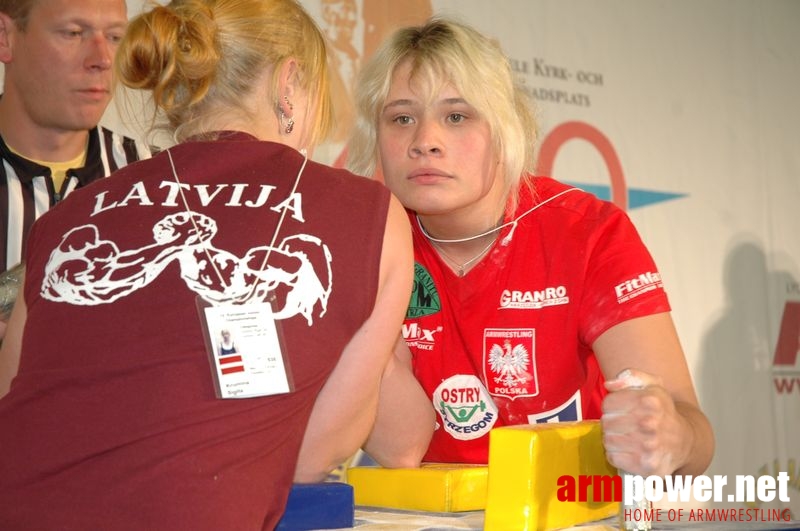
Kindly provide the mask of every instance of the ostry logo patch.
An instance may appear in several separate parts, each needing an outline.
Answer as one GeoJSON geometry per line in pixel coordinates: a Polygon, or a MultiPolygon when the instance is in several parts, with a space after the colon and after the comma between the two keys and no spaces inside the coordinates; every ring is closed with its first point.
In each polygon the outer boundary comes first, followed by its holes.
{"type": "Polygon", "coordinates": [[[438,386],[432,396],[433,404],[441,418],[443,427],[453,438],[461,440],[470,440],[479,438],[487,434],[494,425],[497,419],[497,408],[479,379],[473,375],[456,375],[447,379],[438,386]]]}
{"type": "Polygon", "coordinates": [[[484,377],[491,395],[510,398],[535,396],[539,394],[539,390],[535,359],[535,329],[484,329],[484,377]]]}
{"type": "Polygon", "coordinates": [[[647,272],[628,280],[614,287],[617,298],[618,303],[623,303],[646,293],[663,287],[661,276],[658,272],[647,272]]]}
{"type": "Polygon", "coordinates": [[[430,315],[441,311],[441,302],[438,291],[430,274],[421,264],[415,262],[414,269],[414,280],[411,298],[407,311],[406,318],[409,319],[430,315]]]}
{"type": "Polygon", "coordinates": [[[505,290],[500,294],[499,309],[540,309],[549,306],[568,304],[569,300],[565,286],[558,286],[554,287],[548,287],[542,290],[534,291],[505,290]]]}

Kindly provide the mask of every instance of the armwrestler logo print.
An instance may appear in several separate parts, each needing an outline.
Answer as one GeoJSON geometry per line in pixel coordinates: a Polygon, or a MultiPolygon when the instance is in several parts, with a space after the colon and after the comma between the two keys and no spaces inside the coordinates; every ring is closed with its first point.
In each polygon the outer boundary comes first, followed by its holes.
{"type": "Polygon", "coordinates": [[[228,303],[265,302],[271,291],[281,290],[283,302],[274,315],[274,319],[285,319],[300,314],[312,325],[316,304],[320,304],[319,316],[324,315],[332,288],[331,255],[327,246],[314,236],[303,234],[286,237],[276,247],[262,246],[252,248],[242,258],[214,246],[212,241],[218,230],[216,221],[204,214],[190,211],[167,215],[154,225],[152,232],[154,243],[137,249],[120,250],[114,242],[102,239],[96,226],[87,224],[68,231],[47,262],[41,292],[45,299],[76,305],[97,305],[111,303],[151,284],[173,261],[178,263],[181,277],[189,288],[211,304],[228,303]],[[325,264],[326,268],[315,269],[315,264],[325,264]],[[271,260],[263,267],[267,254],[271,260]]]}
{"type": "Polygon", "coordinates": [[[508,397],[512,399],[525,396],[530,397],[539,395],[538,379],[535,360],[535,344],[534,339],[535,331],[531,329],[484,329],[484,379],[487,383],[488,390],[491,395],[508,397]]]}

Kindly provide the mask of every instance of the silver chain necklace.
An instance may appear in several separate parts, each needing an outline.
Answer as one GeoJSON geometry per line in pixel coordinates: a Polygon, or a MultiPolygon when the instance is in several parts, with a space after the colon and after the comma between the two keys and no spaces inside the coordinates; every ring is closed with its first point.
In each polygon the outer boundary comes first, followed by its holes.
{"type": "Polygon", "coordinates": [[[437,243],[460,243],[470,241],[489,235],[515,223],[515,219],[507,223],[501,225],[499,222],[497,226],[482,233],[469,237],[457,239],[439,239],[432,236],[427,232],[420,219],[418,214],[414,214],[418,225],[422,233],[429,241],[437,243]]]}
{"type": "Polygon", "coordinates": [[[456,272],[459,277],[463,277],[468,267],[484,255],[492,246],[496,240],[496,236],[492,238],[488,245],[481,250],[477,255],[464,262],[459,262],[446,253],[441,246],[442,243],[461,243],[471,241],[495,233],[511,223],[502,224],[502,218],[495,227],[477,235],[465,238],[452,240],[435,238],[429,234],[423,225],[418,215],[415,215],[419,227],[421,232],[429,241],[442,257],[456,267],[456,272]]]}
{"type": "Polygon", "coordinates": [[[463,277],[465,273],[466,268],[485,254],[492,246],[496,242],[496,237],[483,249],[475,256],[465,262],[460,263],[452,258],[441,248],[440,244],[445,243],[458,243],[470,241],[483,237],[496,232],[508,226],[512,226],[512,229],[507,236],[503,238],[502,245],[508,245],[520,219],[525,217],[542,206],[567,193],[578,190],[578,188],[573,187],[562,191],[535,205],[514,219],[474,236],[458,239],[439,239],[435,238],[428,233],[422,223],[417,213],[415,216],[418,227],[423,235],[437,251],[440,255],[457,268],[457,273],[459,277],[463,277]]]}
{"type": "Polygon", "coordinates": [[[430,240],[431,244],[437,249],[440,254],[444,258],[457,268],[456,274],[460,277],[464,277],[466,268],[471,264],[483,256],[492,246],[495,242],[496,238],[493,238],[486,247],[482,249],[479,253],[472,258],[462,263],[460,263],[447,254],[435,240],[430,240]]]}

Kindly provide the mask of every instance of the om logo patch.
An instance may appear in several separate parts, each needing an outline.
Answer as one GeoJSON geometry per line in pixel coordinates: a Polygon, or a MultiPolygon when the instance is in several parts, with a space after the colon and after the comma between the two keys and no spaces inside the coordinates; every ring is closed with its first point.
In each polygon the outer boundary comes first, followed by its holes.
{"type": "Polygon", "coordinates": [[[432,277],[425,267],[418,263],[414,264],[414,279],[413,288],[409,305],[407,310],[406,319],[412,319],[418,317],[422,317],[436,313],[441,310],[441,301],[432,277]]]}

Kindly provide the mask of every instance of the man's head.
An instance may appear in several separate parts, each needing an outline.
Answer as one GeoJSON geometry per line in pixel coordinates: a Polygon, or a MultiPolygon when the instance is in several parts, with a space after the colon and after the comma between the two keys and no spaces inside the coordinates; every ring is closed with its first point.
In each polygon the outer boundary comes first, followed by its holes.
{"type": "Polygon", "coordinates": [[[111,98],[112,63],[117,46],[124,33],[127,22],[127,11],[125,0],[0,0],[0,59],[5,65],[3,100],[15,108],[13,119],[32,130],[67,131],[86,130],[97,125],[111,98]]]}

